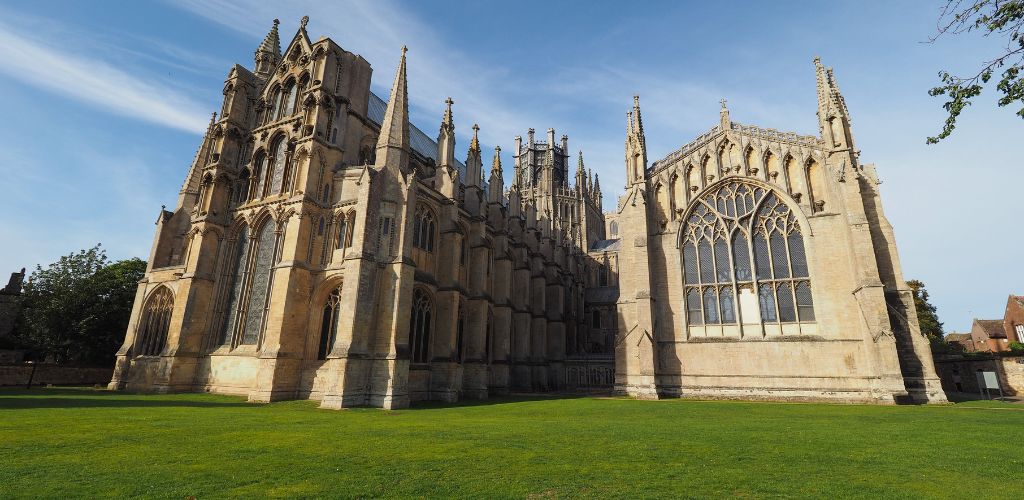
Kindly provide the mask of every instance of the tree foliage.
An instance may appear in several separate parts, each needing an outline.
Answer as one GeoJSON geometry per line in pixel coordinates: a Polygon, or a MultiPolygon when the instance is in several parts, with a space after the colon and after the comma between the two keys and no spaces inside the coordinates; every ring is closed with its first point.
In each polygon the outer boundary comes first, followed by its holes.
{"type": "Polygon", "coordinates": [[[1024,29],[1024,0],[948,0],[939,17],[937,34],[929,40],[933,42],[946,35],[957,35],[972,32],[981,32],[983,36],[1006,37],[1006,45],[1002,55],[983,62],[981,68],[972,76],[957,76],[942,70],[938,75],[943,84],[929,90],[929,96],[946,96],[947,100],[942,106],[949,113],[941,132],[936,136],[927,138],[927,144],[935,144],[951,135],[956,125],[956,120],[964,109],[971,104],[971,100],[979,95],[998,70],[996,89],[1003,94],[997,102],[1000,107],[1017,104],[1022,107],[1015,113],[1024,119],[1024,29]]]}
{"type": "Polygon", "coordinates": [[[943,323],[939,321],[937,314],[937,308],[929,302],[929,296],[924,283],[918,280],[911,280],[906,283],[911,289],[913,294],[916,311],[921,331],[931,339],[937,340],[941,341],[944,337],[943,323]]]}
{"type": "Polygon", "coordinates": [[[22,295],[22,307],[15,333],[21,343],[29,348],[54,355],[59,363],[110,364],[123,339],[127,327],[138,282],[144,275],[146,263],[138,258],[111,262],[98,244],[90,249],[64,256],[47,267],[37,266],[25,284],[22,295]]]}

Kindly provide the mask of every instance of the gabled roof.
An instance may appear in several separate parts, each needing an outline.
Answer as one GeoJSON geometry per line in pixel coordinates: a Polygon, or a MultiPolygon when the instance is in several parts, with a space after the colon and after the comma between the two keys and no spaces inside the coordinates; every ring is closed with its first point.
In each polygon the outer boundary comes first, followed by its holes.
{"type": "Polygon", "coordinates": [[[972,336],[968,333],[950,333],[945,335],[945,340],[948,342],[955,342],[970,341],[972,336]]]}
{"type": "Polygon", "coordinates": [[[1005,338],[1005,331],[1003,325],[1003,320],[999,319],[995,320],[985,320],[975,319],[974,322],[989,338],[1005,338]]]}

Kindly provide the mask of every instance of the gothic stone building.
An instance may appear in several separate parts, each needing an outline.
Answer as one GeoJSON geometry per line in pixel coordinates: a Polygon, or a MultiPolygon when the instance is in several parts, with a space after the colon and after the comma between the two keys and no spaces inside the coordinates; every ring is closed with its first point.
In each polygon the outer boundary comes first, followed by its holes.
{"type": "Polygon", "coordinates": [[[311,397],[328,409],[365,405],[396,409],[418,400],[453,401],[518,391],[554,391],[600,386],[637,397],[682,396],[891,402],[944,400],[900,270],[891,228],[882,213],[873,166],[858,162],[846,108],[830,72],[818,67],[821,139],[732,124],[724,107],[719,126],[649,167],[638,100],[628,120],[626,148],[627,187],[615,213],[602,214],[600,180],[585,169],[580,153],[571,184],[568,138],[549,129],[545,140],[515,138],[514,173],[506,191],[499,147],[486,177],[475,126],[464,164],[456,160],[452,100],[447,100],[436,142],[409,123],[405,48],[387,102],[370,92],[370,63],[325,38],[311,42],[305,20],[282,54],[277,22],[256,51],[254,72],[236,64],[228,74],[220,116],[212,119],[172,211],[161,211],[145,279],[141,282],[110,388],[149,391],[206,391],[247,395],[252,402],[311,397]]]}

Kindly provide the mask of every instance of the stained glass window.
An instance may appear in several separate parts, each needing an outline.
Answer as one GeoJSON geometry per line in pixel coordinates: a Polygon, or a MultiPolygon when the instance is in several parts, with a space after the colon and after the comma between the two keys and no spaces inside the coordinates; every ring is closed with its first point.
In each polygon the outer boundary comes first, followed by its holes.
{"type": "Polygon", "coordinates": [[[249,232],[248,227],[243,227],[239,232],[233,248],[232,259],[230,263],[231,274],[226,275],[229,281],[226,285],[228,296],[226,311],[226,315],[219,340],[220,345],[231,343],[237,327],[242,305],[240,300],[245,283],[249,249],[249,232]]]}
{"type": "Polygon", "coordinates": [[[272,155],[273,169],[268,195],[280,193],[282,189],[284,179],[286,163],[286,143],[283,136],[276,140],[272,149],[272,155]]]}
{"type": "Polygon", "coordinates": [[[757,294],[760,314],[755,311],[743,311],[747,319],[758,318],[767,323],[779,322],[814,321],[813,303],[803,235],[795,213],[775,193],[758,186],[737,180],[721,186],[697,199],[682,230],[683,277],[688,325],[736,323],[739,317],[737,299],[741,285],[753,287],[757,294]]]}
{"type": "Polygon", "coordinates": [[[269,300],[269,289],[275,246],[276,236],[274,230],[275,224],[271,221],[267,221],[262,227],[258,235],[255,251],[255,258],[252,265],[252,276],[248,303],[246,307],[244,330],[241,340],[241,344],[256,344],[263,329],[265,310],[269,300]]]}

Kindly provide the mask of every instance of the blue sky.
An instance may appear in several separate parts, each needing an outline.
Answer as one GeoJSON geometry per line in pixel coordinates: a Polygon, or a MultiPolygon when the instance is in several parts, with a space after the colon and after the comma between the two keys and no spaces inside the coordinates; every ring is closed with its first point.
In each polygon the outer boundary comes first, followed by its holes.
{"type": "Polygon", "coordinates": [[[0,177],[5,187],[0,209],[0,273],[47,262],[101,241],[112,258],[147,257],[160,205],[172,206],[211,112],[219,108],[223,80],[234,61],[251,67],[253,52],[275,18],[281,18],[283,44],[292,38],[302,15],[310,15],[310,37],[325,35],[372,63],[374,89],[385,96],[402,44],[408,45],[412,120],[429,133],[437,129],[445,97],[452,96],[461,158],[473,123],[479,123],[485,148],[506,147],[529,127],[569,134],[571,150],[583,149],[587,166],[600,174],[606,211],[613,209],[623,183],[624,116],[634,94],[640,94],[651,161],[664,156],[717,123],[719,99],[727,97],[733,121],[808,134],[817,134],[813,56],[832,66],[852,114],[855,138],[864,162],[877,163],[887,215],[894,225],[906,277],[925,281],[949,331],[968,329],[971,317],[1001,317],[1007,293],[1024,294],[1024,235],[1020,204],[1024,196],[1024,122],[987,95],[965,113],[955,135],[938,146],[925,146],[924,137],[935,134],[944,117],[938,100],[926,96],[941,68],[965,73],[999,50],[998,42],[974,36],[922,44],[934,32],[941,2],[732,2],[713,5],[709,2],[453,2],[290,2],[183,0],[179,2],[125,2],[108,0],[19,2],[0,5],[0,45],[6,53],[0,69],[0,93],[7,112],[0,124],[0,177]]]}

